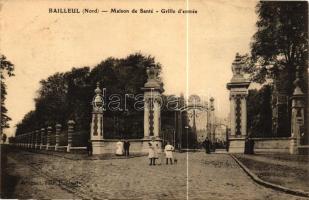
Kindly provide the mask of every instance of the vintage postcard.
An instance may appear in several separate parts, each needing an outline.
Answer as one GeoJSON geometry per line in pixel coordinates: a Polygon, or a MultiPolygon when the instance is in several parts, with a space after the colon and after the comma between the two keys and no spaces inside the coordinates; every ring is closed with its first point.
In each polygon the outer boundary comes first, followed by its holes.
{"type": "Polygon", "coordinates": [[[0,0],[0,55],[1,77],[1,199],[197,199],[251,199],[309,199],[309,187],[308,66],[308,1],[210,0],[89,0],[0,0]]]}

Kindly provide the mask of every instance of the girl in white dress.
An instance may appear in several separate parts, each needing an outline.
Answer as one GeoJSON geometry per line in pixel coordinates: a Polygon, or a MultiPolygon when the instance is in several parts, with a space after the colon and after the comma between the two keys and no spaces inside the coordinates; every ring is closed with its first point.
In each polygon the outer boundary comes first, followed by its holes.
{"type": "Polygon", "coordinates": [[[166,163],[168,166],[168,160],[170,160],[170,164],[173,164],[173,155],[174,147],[171,145],[169,144],[171,143],[167,142],[167,146],[166,144],[164,151],[166,156],[166,163]]]}
{"type": "Polygon", "coordinates": [[[119,156],[123,155],[123,142],[122,142],[119,140],[116,144],[116,155],[119,156]]]}
{"type": "Polygon", "coordinates": [[[150,161],[150,164],[148,165],[155,165],[155,147],[151,142],[147,143],[149,144],[148,157],[150,161]]]}

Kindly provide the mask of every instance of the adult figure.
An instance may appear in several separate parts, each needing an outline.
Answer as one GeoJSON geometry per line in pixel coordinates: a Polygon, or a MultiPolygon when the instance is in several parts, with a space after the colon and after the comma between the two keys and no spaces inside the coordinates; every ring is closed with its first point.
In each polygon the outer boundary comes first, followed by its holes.
{"type": "Polygon", "coordinates": [[[207,136],[203,143],[204,149],[205,147],[205,152],[208,154],[210,154],[210,142],[208,138],[207,136]]]}
{"type": "Polygon", "coordinates": [[[152,156],[152,165],[155,165],[155,163],[157,155],[157,151],[156,151],[158,144],[155,140],[155,137],[152,137],[150,143],[151,144],[150,147],[150,152],[152,153],[150,153],[152,156]]]}
{"type": "Polygon", "coordinates": [[[124,148],[125,156],[128,157],[129,157],[129,153],[130,143],[127,139],[124,141],[124,148]]]}
{"type": "Polygon", "coordinates": [[[87,148],[88,156],[92,156],[93,151],[92,146],[92,142],[89,140],[88,139],[87,148]]]}
{"type": "Polygon", "coordinates": [[[250,150],[249,144],[250,146],[249,141],[249,137],[246,137],[245,140],[245,145],[244,154],[249,154],[249,150],[250,152],[249,148],[250,150]]]}
{"type": "Polygon", "coordinates": [[[173,154],[174,148],[170,143],[168,140],[167,144],[164,149],[166,157],[166,163],[168,166],[168,160],[170,160],[170,164],[173,164],[173,154]]]}
{"type": "Polygon", "coordinates": [[[123,155],[123,142],[122,144],[121,140],[118,140],[117,144],[116,142],[116,155],[119,156],[123,155]]]}
{"type": "Polygon", "coordinates": [[[249,138],[249,149],[248,153],[250,154],[254,154],[254,140],[251,138],[249,138]]]}

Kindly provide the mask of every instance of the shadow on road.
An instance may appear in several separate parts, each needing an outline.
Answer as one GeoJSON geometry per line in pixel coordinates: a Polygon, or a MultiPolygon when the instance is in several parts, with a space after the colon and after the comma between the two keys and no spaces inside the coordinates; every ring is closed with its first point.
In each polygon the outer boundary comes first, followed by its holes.
{"type": "Polygon", "coordinates": [[[1,191],[1,198],[14,198],[14,194],[15,188],[20,178],[19,176],[14,176],[10,175],[10,171],[11,171],[15,168],[14,164],[10,164],[10,166],[7,161],[8,160],[7,156],[9,151],[13,150],[9,147],[11,146],[1,144],[1,187],[0,185],[1,191]]]}

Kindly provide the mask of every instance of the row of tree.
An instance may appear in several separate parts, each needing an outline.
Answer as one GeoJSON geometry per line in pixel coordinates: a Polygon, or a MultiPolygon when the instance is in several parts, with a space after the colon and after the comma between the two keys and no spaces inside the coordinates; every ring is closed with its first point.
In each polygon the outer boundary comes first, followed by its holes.
{"type": "MultiPolygon", "coordinates": [[[[113,110],[107,109],[104,113],[104,138],[141,138],[143,135],[143,110],[136,110],[134,107],[135,99],[128,96],[127,94],[143,94],[142,88],[147,80],[146,68],[154,64],[161,73],[161,67],[160,63],[156,63],[154,57],[150,56],[145,56],[139,53],[136,53],[121,59],[115,58],[109,58],[103,61],[91,69],[88,67],[74,68],[70,71],[63,73],[57,73],[40,82],[40,88],[35,99],[35,109],[26,114],[21,122],[17,124],[16,135],[32,131],[49,125],[53,126],[57,123],[62,124],[66,129],[66,122],[71,119],[75,121],[77,130],[90,130],[91,115],[92,109],[91,104],[97,82],[106,89],[105,98],[108,102],[110,95],[116,94],[122,97],[119,103],[123,106],[119,109],[113,110]],[[124,108],[124,102],[126,107],[124,108]]],[[[172,126],[174,120],[168,120],[167,118],[174,119],[174,112],[163,107],[162,113],[162,117],[166,123],[162,124],[162,129],[172,126]]],[[[163,99],[169,98],[163,95],[163,99]]]]}

